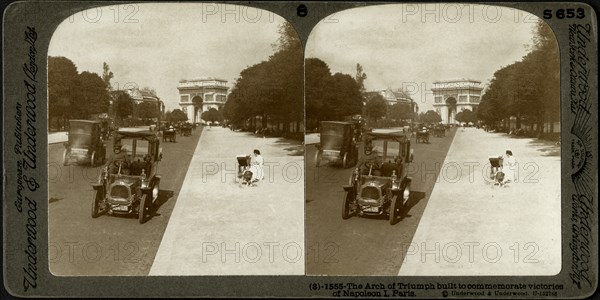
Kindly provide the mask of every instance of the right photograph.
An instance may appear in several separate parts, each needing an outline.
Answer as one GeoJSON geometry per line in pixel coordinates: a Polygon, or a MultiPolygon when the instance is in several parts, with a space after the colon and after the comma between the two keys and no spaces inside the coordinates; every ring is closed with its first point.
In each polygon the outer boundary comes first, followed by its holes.
{"type": "Polygon", "coordinates": [[[561,269],[561,209],[560,70],[558,45],[553,31],[544,21],[525,11],[490,5],[433,3],[429,4],[392,4],[349,9],[330,15],[315,26],[306,44],[305,57],[305,165],[305,203],[306,274],[311,275],[436,276],[502,276],[557,275],[561,269]]]}

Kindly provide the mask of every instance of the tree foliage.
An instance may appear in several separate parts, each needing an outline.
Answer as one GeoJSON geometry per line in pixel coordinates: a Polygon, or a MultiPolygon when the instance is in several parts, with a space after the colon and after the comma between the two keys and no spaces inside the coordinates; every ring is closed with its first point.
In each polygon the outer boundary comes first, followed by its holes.
{"type": "Polygon", "coordinates": [[[460,122],[469,123],[476,123],[477,121],[477,114],[472,111],[468,109],[466,109],[462,111],[457,113],[455,117],[456,120],[460,122]]]}
{"type": "Polygon", "coordinates": [[[103,70],[102,79],[106,85],[108,90],[112,90],[112,87],[110,82],[111,80],[114,76],[113,72],[110,71],[110,69],[109,65],[105,62],[103,64],[103,70]]]}
{"type": "Polygon", "coordinates": [[[168,116],[167,122],[168,121],[174,123],[180,122],[184,122],[188,120],[188,118],[186,114],[180,109],[174,109],[173,112],[172,110],[168,116]]]}
{"type": "Polygon", "coordinates": [[[279,29],[280,36],[277,44],[273,45],[275,52],[269,59],[242,70],[230,94],[223,110],[223,114],[230,122],[243,123],[248,120],[255,120],[256,115],[262,117],[264,127],[268,120],[288,126],[289,122],[301,123],[304,118],[303,79],[303,54],[298,36],[290,23],[284,22],[279,29]]]}
{"type": "Polygon", "coordinates": [[[511,117],[516,117],[516,127],[520,128],[524,120],[530,126],[537,124],[537,130],[541,131],[545,122],[553,122],[558,121],[560,114],[560,70],[558,46],[552,31],[546,23],[540,20],[536,26],[536,33],[532,41],[532,50],[519,61],[504,67],[495,72],[477,110],[477,117],[490,125],[494,125],[511,117]]]}
{"type": "Polygon", "coordinates": [[[420,113],[418,118],[419,122],[428,123],[437,123],[442,121],[441,117],[438,113],[433,110],[428,110],[428,111],[420,113]]]}
{"type": "Polygon", "coordinates": [[[221,112],[214,108],[210,108],[209,110],[202,113],[201,118],[206,121],[210,122],[214,122],[219,121],[217,122],[222,122],[223,117],[221,113],[221,112]]]}
{"type": "Polygon", "coordinates": [[[306,80],[305,90],[306,100],[306,119],[318,122],[324,120],[342,120],[348,116],[361,113],[362,109],[362,96],[359,85],[353,77],[347,74],[337,73],[332,75],[329,68],[326,63],[319,59],[315,58],[309,58],[305,60],[306,72],[305,76],[306,80]]]}
{"type": "Polygon", "coordinates": [[[386,118],[393,120],[399,121],[400,120],[410,119],[414,116],[413,115],[410,104],[398,103],[397,103],[387,108],[388,109],[386,118]]]}
{"type": "Polygon", "coordinates": [[[363,67],[358,63],[357,62],[355,79],[360,89],[360,92],[363,93],[366,91],[364,86],[364,82],[367,78],[367,74],[365,72],[364,74],[363,67]]]}
{"type": "Polygon", "coordinates": [[[115,115],[122,120],[128,117],[133,114],[134,104],[134,102],[132,98],[126,93],[122,92],[121,94],[120,92],[118,97],[114,103],[114,107],[115,115]]]}
{"type": "Polygon", "coordinates": [[[386,100],[381,95],[377,94],[367,101],[366,108],[367,116],[375,120],[379,119],[385,116],[386,116],[387,112],[388,105],[386,100]]]}
{"type": "Polygon", "coordinates": [[[64,124],[67,118],[72,117],[71,104],[76,102],[74,99],[78,82],[78,73],[77,68],[72,61],[64,57],[54,57],[50,56],[48,60],[48,111],[50,122],[54,119],[64,124]]]}
{"type": "Polygon", "coordinates": [[[137,105],[137,116],[145,120],[146,120],[159,117],[160,108],[158,107],[159,103],[158,102],[144,101],[137,105]]]}

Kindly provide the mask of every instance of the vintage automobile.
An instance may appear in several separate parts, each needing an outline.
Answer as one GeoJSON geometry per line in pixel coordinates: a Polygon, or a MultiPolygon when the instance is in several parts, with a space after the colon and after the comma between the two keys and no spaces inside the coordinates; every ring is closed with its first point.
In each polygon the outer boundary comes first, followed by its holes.
{"type": "Polygon", "coordinates": [[[67,165],[75,161],[76,163],[87,162],[93,167],[104,162],[106,157],[106,146],[102,137],[101,122],[86,120],[69,120],[69,124],[68,141],[64,143],[65,148],[63,155],[63,165],[67,165]]]}
{"type": "Polygon", "coordinates": [[[165,128],[162,132],[162,136],[163,142],[166,142],[167,140],[171,142],[176,142],[176,135],[177,133],[175,129],[170,127],[169,128],[165,128]]]}
{"type": "Polygon", "coordinates": [[[411,186],[412,178],[407,176],[407,166],[413,159],[413,152],[410,146],[410,138],[400,132],[388,133],[372,133],[365,133],[364,148],[372,149],[375,158],[374,162],[362,156],[360,165],[356,168],[350,177],[348,185],[343,186],[345,193],[342,208],[342,218],[347,219],[355,215],[388,215],[390,224],[394,225],[397,221],[400,214],[406,208],[411,192],[411,186]]]}
{"type": "Polygon", "coordinates": [[[124,131],[120,130],[115,133],[114,143],[122,145],[128,152],[128,159],[109,161],[104,167],[97,183],[93,184],[94,194],[92,204],[92,218],[96,218],[104,213],[113,214],[137,214],[140,223],[144,223],[149,212],[157,200],[159,193],[160,176],[157,175],[158,162],[162,159],[160,140],[156,132],[147,130],[141,131],[124,131]]]}
{"type": "Polygon", "coordinates": [[[429,131],[427,128],[423,128],[416,131],[416,143],[429,143],[429,131]]]}
{"type": "Polygon", "coordinates": [[[185,123],[181,125],[180,130],[182,135],[185,136],[191,136],[192,132],[192,124],[188,123],[185,123]]]}
{"type": "Polygon", "coordinates": [[[323,162],[323,160],[336,163],[344,168],[353,166],[357,163],[358,157],[358,141],[356,140],[355,129],[356,124],[352,122],[322,121],[320,129],[320,143],[316,145],[317,149],[315,156],[316,167],[319,167],[323,162]]]}
{"type": "Polygon", "coordinates": [[[439,137],[443,137],[445,136],[446,128],[444,125],[439,124],[439,125],[434,126],[433,131],[434,136],[439,137]]]}

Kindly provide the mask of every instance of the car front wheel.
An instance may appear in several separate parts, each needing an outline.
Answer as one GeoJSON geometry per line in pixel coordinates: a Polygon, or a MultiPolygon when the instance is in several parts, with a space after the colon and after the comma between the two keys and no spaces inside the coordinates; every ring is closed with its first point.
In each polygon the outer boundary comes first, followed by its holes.
{"type": "Polygon", "coordinates": [[[400,200],[399,202],[398,195],[394,195],[392,199],[390,205],[389,219],[390,225],[395,225],[397,222],[397,218],[399,214],[402,205],[400,200]]]}
{"type": "Polygon", "coordinates": [[[94,195],[92,203],[92,213],[91,211],[92,218],[96,218],[100,216],[100,209],[99,209],[101,197],[102,196],[97,189],[94,191],[94,195]]]}
{"type": "Polygon", "coordinates": [[[343,201],[342,214],[342,219],[347,219],[353,216],[356,212],[356,208],[352,207],[355,200],[354,197],[354,193],[352,192],[348,192],[348,190],[345,194],[343,201]]]}
{"type": "Polygon", "coordinates": [[[141,224],[145,223],[146,212],[147,204],[147,196],[148,195],[144,194],[141,197],[138,212],[139,223],[141,224]]]}

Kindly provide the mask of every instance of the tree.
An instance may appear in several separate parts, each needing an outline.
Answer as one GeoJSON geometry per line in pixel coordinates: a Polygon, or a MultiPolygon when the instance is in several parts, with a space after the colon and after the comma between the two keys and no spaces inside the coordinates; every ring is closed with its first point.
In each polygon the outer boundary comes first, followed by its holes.
{"type": "Polygon", "coordinates": [[[112,90],[112,87],[110,81],[114,76],[113,72],[110,71],[109,65],[105,62],[103,64],[103,72],[102,79],[106,85],[108,90],[112,90]]]}
{"type": "Polygon", "coordinates": [[[420,122],[427,123],[437,123],[442,121],[441,116],[436,112],[432,110],[428,110],[427,112],[419,114],[419,118],[420,122]]]}
{"type": "Polygon", "coordinates": [[[177,122],[184,122],[188,120],[188,118],[186,114],[180,109],[174,109],[170,114],[170,118],[172,118],[168,121],[176,123],[177,122]]]}
{"type": "Polygon", "coordinates": [[[386,100],[380,95],[378,94],[369,99],[366,105],[366,109],[367,115],[370,119],[371,118],[377,122],[378,119],[383,117],[386,115],[387,111],[387,107],[388,105],[386,100]]]}
{"type": "Polygon", "coordinates": [[[85,71],[77,77],[78,86],[74,93],[76,96],[71,103],[70,108],[73,111],[74,117],[81,118],[90,118],[92,114],[104,113],[108,112],[110,96],[109,96],[106,84],[98,74],[85,71]]]}
{"type": "Polygon", "coordinates": [[[455,119],[460,122],[469,123],[476,123],[477,121],[477,114],[472,111],[468,109],[466,109],[462,111],[457,113],[455,119]]]}
{"type": "Polygon", "coordinates": [[[367,78],[366,72],[365,74],[363,71],[363,67],[359,64],[357,62],[356,70],[356,74],[355,79],[360,89],[361,94],[365,92],[364,82],[367,78]]]}
{"type": "Polygon", "coordinates": [[[349,75],[340,73],[336,73],[329,79],[329,87],[323,93],[325,97],[325,101],[322,108],[322,116],[327,120],[342,120],[344,117],[361,113],[362,107],[362,95],[359,87],[355,80],[349,75]]]}
{"type": "Polygon", "coordinates": [[[327,93],[331,88],[330,83],[332,75],[327,64],[321,60],[316,58],[309,58],[305,60],[305,89],[306,113],[307,123],[310,121],[318,122],[325,119],[325,112],[323,108],[327,99],[327,93]]]}
{"type": "Polygon", "coordinates": [[[121,92],[118,97],[116,101],[114,103],[114,108],[116,116],[122,121],[124,119],[132,115],[133,113],[134,102],[128,94],[124,92],[121,92]]]}
{"type": "Polygon", "coordinates": [[[58,129],[65,125],[66,119],[72,117],[72,112],[70,108],[77,85],[78,75],[77,68],[73,62],[67,58],[63,57],[56,57],[50,56],[48,59],[48,114],[50,127],[53,121],[56,121],[58,129]]]}
{"type": "Polygon", "coordinates": [[[390,119],[398,121],[400,120],[411,119],[412,115],[411,104],[397,103],[388,108],[387,115],[386,117],[390,119]]]}
{"type": "Polygon", "coordinates": [[[137,116],[146,122],[150,119],[159,117],[160,108],[158,107],[159,103],[158,102],[144,101],[139,104],[138,103],[137,112],[137,116]]]}
{"type": "Polygon", "coordinates": [[[294,123],[297,131],[301,131],[300,126],[304,119],[303,76],[304,72],[303,65],[303,55],[300,41],[294,29],[290,23],[286,22],[279,27],[280,36],[277,43],[273,45],[275,52],[269,59],[242,70],[229,96],[224,109],[225,116],[228,120],[240,124],[250,121],[250,130],[257,128],[256,119],[262,119],[262,127],[268,126],[269,121],[283,125],[284,131],[291,131],[289,123],[294,123]]]}
{"type": "Polygon", "coordinates": [[[206,121],[210,122],[214,122],[219,121],[217,122],[222,122],[223,117],[221,113],[221,112],[214,108],[209,109],[209,110],[202,113],[201,118],[206,121]]]}

